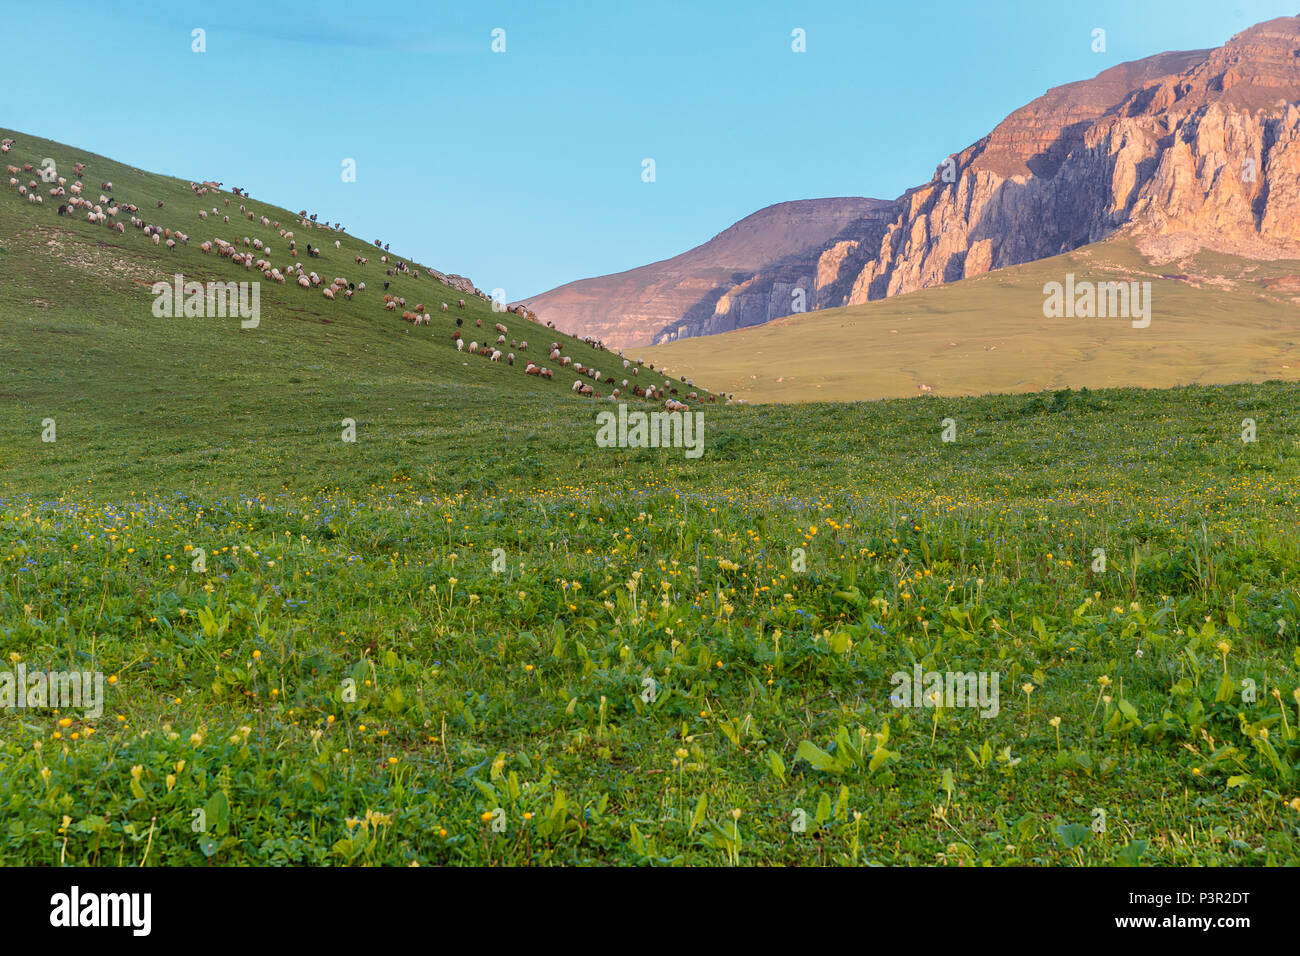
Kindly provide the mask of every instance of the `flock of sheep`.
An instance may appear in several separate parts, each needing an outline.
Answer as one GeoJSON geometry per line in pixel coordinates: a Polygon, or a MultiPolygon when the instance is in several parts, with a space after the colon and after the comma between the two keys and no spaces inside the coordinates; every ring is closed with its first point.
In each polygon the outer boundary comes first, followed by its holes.
{"type": "MultiPolygon", "coordinates": [[[[232,209],[230,197],[222,197],[222,204],[200,209],[197,216],[202,224],[219,216],[223,225],[231,225],[231,214],[273,230],[286,242],[289,260],[281,267],[273,263],[271,243],[247,235],[232,242],[218,237],[201,242],[200,249],[262,273],[265,279],[282,284],[292,281],[304,289],[321,288],[323,297],[333,301],[340,295],[348,299],[366,290],[366,284],[339,275],[329,281],[303,266],[293,230],[240,204],[232,209]]],[[[83,197],[85,162],[73,165],[74,182],[37,171],[31,162],[8,166],[9,184],[32,205],[44,205],[41,185],[49,185],[48,195],[65,201],[57,208],[60,216],[75,216],[84,211],[86,221],[123,234],[126,226],[120,217],[129,213],[129,222],[155,244],[174,250],[178,243],[189,244],[190,237],[179,229],[153,224],[136,215],[140,207],[113,199],[113,182],[103,181],[97,201],[83,197]],[[38,176],[24,183],[21,177],[34,173],[38,176]]],[[[629,389],[630,379],[616,380],[563,354],[560,342],[552,342],[548,360],[590,380],[575,379],[571,391],[586,396],[618,400],[629,389]],[[612,389],[608,397],[595,387],[607,383],[612,389]]],[[[504,351],[508,340],[510,349],[526,353],[528,341],[509,339],[507,325],[496,323],[496,344],[469,342],[470,354],[515,366],[515,351],[504,351]]],[[[651,401],[663,400],[668,410],[686,410],[688,406],[675,399],[679,389],[667,378],[662,384],[631,385],[631,395],[651,401]]],[[[402,310],[401,319],[414,325],[430,325],[431,315],[422,303],[407,311],[405,298],[385,291],[382,302],[386,311],[402,310]]],[[[373,243],[383,254],[379,257],[388,277],[420,278],[419,270],[388,256],[388,246],[377,239],[373,243]]],[[[429,276],[457,290],[490,301],[489,297],[466,279],[426,269],[429,276]]],[[[317,215],[301,211],[291,227],[342,232],[341,224],[317,223],[317,215]]],[[[217,182],[189,183],[198,198],[220,192],[222,184],[217,182]]],[[[529,361],[524,373],[550,380],[554,371],[529,361]]],[[[633,362],[619,353],[623,368],[635,378],[645,366],[641,358],[633,362]]],[[[520,304],[506,310],[528,321],[540,322],[535,314],[520,304]]],[[[452,339],[458,351],[466,349],[459,329],[464,318],[458,317],[452,339]]],[[[608,351],[604,343],[587,336],[580,340],[597,350],[608,351]]],[[[320,258],[322,248],[306,243],[307,258],[320,258]]],[[[0,151],[7,154],[15,144],[11,138],[0,141],[0,151]]],[[[367,267],[370,257],[354,255],[354,266],[367,267]]],[[[231,191],[235,198],[249,199],[247,191],[235,186],[231,191]]],[[[692,402],[700,398],[694,389],[684,396],[692,402]]],[[[441,301],[440,312],[449,312],[451,305],[441,301]]],[[[458,298],[456,308],[465,309],[465,298],[458,298]]],[[[335,250],[341,249],[341,240],[333,240],[335,250]]],[[[707,395],[707,401],[716,402],[716,395],[707,395]]],[[[681,383],[694,385],[681,376],[681,383]]]]}

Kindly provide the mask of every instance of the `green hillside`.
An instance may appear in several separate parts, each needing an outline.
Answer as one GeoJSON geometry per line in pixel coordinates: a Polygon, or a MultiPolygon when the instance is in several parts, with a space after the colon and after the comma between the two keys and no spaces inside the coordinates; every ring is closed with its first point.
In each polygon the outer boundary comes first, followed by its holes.
{"type": "Polygon", "coordinates": [[[1247,260],[1205,251],[1180,261],[1155,265],[1127,238],[1119,237],[1064,254],[930,289],[850,307],[813,312],[722,335],[688,339],[644,350],[646,359],[752,402],[855,401],[920,395],[927,385],[934,395],[953,396],[1076,388],[1137,387],[1166,388],[1178,385],[1300,380],[1300,262],[1247,260]],[[1124,318],[1044,318],[1045,283],[1064,283],[1068,273],[1080,281],[1150,281],[1151,325],[1136,329],[1124,318]]]}
{"type": "MultiPolygon", "coordinates": [[[[18,176],[23,185],[36,178],[46,202],[32,206],[10,185],[0,191],[0,361],[4,366],[5,435],[24,438],[46,418],[55,418],[60,439],[74,439],[92,453],[95,478],[131,491],[140,455],[165,451],[157,479],[170,487],[207,480],[221,461],[258,459],[269,480],[312,483],[328,457],[337,453],[343,418],[357,422],[359,458],[381,457],[380,474],[424,468],[453,483],[485,459],[520,468],[519,439],[544,432],[557,409],[589,419],[593,401],[570,392],[577,375],[547,357],[553,341],[574,361],[635,385],[664,384],[647,369],[632,377],[616,353],[595,348],[514,314],[493,312],[490,303],[429,278],[418,263],[419,278],[384,275],[399,258],[353,236],[305,226],[293,212],[223,192],[197,196],[188,181],[161,176],[53,142],[0,129],[17,141],[6,164],[36,167],[18,176]],[[243,329],[238,318],[156,318],[150,286],[177,273],[194,282],[259,280],[261,320],[256,328],[243,329]],[[71,185],[74,163],[85,162],[83,196],[95,202],[105,181],[113,183],[112,198],[139,206],[138,218],[190,236],[172,250],[152,242],[121,213],[125,233],[56,212],[60,202],[36,176],[47,156],[71,185]],[[350,299],[326,300],[321,289],[276,283],[199,247],[205,240],[241,241],[245,237],[271,244],[270,261],[282,270],[294,261],[330,282],[337,276],[368,287],[350,299]],[[508,327],[508,339],[528,341],[513,367],[468,354],[469,342],[496,343],[498,321],[508,327]],[[421,302],[431,312],[430,325],[415,326],[383,308],[384,281],[412,312],[421,302]],[[469,410],[504,405],[515,409],[484,435],[469,410]],[[277,228],[260,223],[263,216],[294,233],[299,253],[293,257],[277,228]],[[524,374],[528,360],[553,369],[552,381],[524,374]],[[459,316],[467,352],[457,352],[451,339],[459,316]],[[319,259],[307,256],[306,244],[322,248],[319,259]],[[258,217],[252,222],[238,211],[241,204],[258,217]],[[467,439],[462,445],[445,440],[459,433],[467,439]]],[[[73,480],[60,444],[47,451],[40,474],[51,489],[73,480]]],[[[611,386],[582,378],[608,397],[611,386]]],[[[622,398],[649,408],[624,389],[622,398]]]]}
{"type": "MultiPolygon", "coordinates": [[[[453,350],[448,315],[416,328],[382,309],[375,247],[345,236],[308,268],[368,283],[350,302],[263,281],[260,326],[241,330],[238,319],[154,318],[149,284],[178,270],[203,281],[245,271],[196,248],[206,236],[190,186],[11,132],[17,143],[9,162],[87,162],[86,178],[192,238],[173,252],[128,226],[122,236],[0,190],[0,806],[0,865],[1293,865],[1300,861],[1300,385],[1295,382],[745,406],[701,403],[706,442],[698,460],[675,448],[598,447],[596,413],[613,406],[572,394],[572,373],[547,381],[453,350]],[[104,707],[18,705],[4,696],[19,668],[103,674],[104,707]],[[901,698],[894,678],[917,669],[1000,680],[988,707],[901,698]]],[[[554,338],[577,360],[618,375],[619,360],[467,297],[466,324],[504,322],[539,358],[554,338]]],[[[393,279],[409,305],[455,301],[433,279],[393,279]]],[[[279,230],[232,224],[226,239],[256,234],[284,259],[279,230]]]]}

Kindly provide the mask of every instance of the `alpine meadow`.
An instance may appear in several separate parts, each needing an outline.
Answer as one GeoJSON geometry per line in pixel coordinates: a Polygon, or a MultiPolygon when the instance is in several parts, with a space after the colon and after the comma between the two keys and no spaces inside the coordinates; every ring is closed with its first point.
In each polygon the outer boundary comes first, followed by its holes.
{"type": "MultiPolygon", "coordinates": [[[[178,140],[166,175],[108,134],[64,143],[63,125],[7,120],[0,223],[0,865],[29,867],[694,866],[1261,867],[1300,865],[1300,18],[1254,18],[1216,48],[1101,65],[1020,110],[895,200],[834,200],[765,212],[674,258],[593,279],[607,259],[575,264],[543,295],[513,299],[450,271],[417,231],[349,230],[309,179],[276,205],[255,184],[256,148],[233,170],[178,140]]],[[[670,161],[646,180],[639,147],[620,176],[669,197],[670,161]]],[[[500,55],[486,20],[471,36],[486,58],[523,56],[521,30],[500,55]]],[[[300,161],[339,180],[333,147],[301,146],[300,161]]],[[[395,128],[347,105],[338,114],[360,137],[395,128]]],[[[412,191],[410,216],[458,242],[459,222],[425,212],[412,191]]],[[[430,172],[421,189],[497,202],[430,172]]],[[[445,128],[447,152],[489,149],[445,128]]],[[[277,84],[265,93],[279,111],[300,94],[277,84]]],[[[787,55],[792,22],[772,42],[787,55]]]]}

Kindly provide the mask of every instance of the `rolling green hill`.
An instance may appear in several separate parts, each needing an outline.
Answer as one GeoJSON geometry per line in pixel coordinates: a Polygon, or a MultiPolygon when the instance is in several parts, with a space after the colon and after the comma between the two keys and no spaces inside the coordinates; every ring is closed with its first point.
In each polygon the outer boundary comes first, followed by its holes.
{"type": "Polygon", "coordinates": [[[646,359],[752,402],[854,401],[919,395],[924,384],[941,396],[1129,386],[1161,389],[1177,385],[1300,380],[1300,261],[1257,262],[1205,251],[1178,262],[1154,265],[1126,238],[1116,238],[1068,253],[903,296],[781,319],[758,327],[644,349],[646,359]],[[1062,282],[1072,272],[1078,281],[1150,281],[1152,318],[1148,328],[1135,328],[1123,318],[1044,318],[1044,284],[1062,282]]]}
{"type": "MultiPolygon", "coordinates": [[[[361,454],[393,455],[374,474],[431,466],[452,479],[464,460],[500,457],[507,467],[522,468],[517,442],[526,434],[546,435],[557,412],[591,421],[594,399],[572,395],[573,372],[548,359],[548,346],[555,340],[574,361],[635,384],[664,384],[645,368],[634,378],[618,357],[514,314],[494,312],[487,300],[449,288],[426,274],[385,276],[384,253],[371,243],[328,229],[306,227],[294,212],[223,192],[197,196],[188,181],[149,173],[86,151],[2,129],[17,144],[4,158],[8,165],[35,167],[17,176],[23,186],[35,178],[46,202],[32,206],[7,183],[0,192],[0,396],[5,409],[6,467],[47,417],[55,420],[59,436],[87,443],[99,481],[112,478],[126,488],[144,449],[161,451],[159,480],[177,484],[198,481],[221,459],[256,458],[276,479],[308,481],[337,450],[344,417],[356,420],[361,454]],[[245,329],[238,318],[155,318],[151,285],[177,274],[199,282],[260,280],[260,325],[245,329]],[[95,202],[105,181],[113,183],[112,199],[136,205],[143,221],[190,235],[173,250],[152,242],[121,211],[122,235],[79,214],[63,217],[38,172],[48,156],[71,185],[74,163],[85,162],[83,197],[95,202]],[[329,283],[337,275],[368,286],[350,299],[327,300],[320,289],[278,283],[199,247],[217,236],[233,243],[247,237],[271,244],[270,261],[282,270],[296,260],[329,283]],[[508,338],[528,341],[513,367],[457,351],[451,338],[459,315],[465,341],[495,342],[497,321],[509,328],[508,338]],[[431,311],[431,325],[416,327],[383,308],[384,280],[411,311],[421,302],[431,311]],[[476,406],[506,409],[487,434],[470,413],[476,406]],[[262,215],[294,234],[300,253],[292,257],[279,229],[261,224],[262,215]],[[524,373],[528,360],[554,370],[550,382],[524,373]],[[401,434],[397,445],[367,440],[401,434]],[[238,211],[242,203],[259,218],[251,222],[238,211]],[[306,244],[323,249],[319,258],[307,257],[306,244]]],[[[63,445],[53,445],[42,468],[50,487],[60,486],[63,445]]],[[[650,407],[622,390],[633,406],[650,407]]]]}

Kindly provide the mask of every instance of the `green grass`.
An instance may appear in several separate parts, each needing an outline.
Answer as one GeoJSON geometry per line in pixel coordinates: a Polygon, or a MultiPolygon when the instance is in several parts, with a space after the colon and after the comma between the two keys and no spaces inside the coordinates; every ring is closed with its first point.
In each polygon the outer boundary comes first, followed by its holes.
{"type": "Polygon", "coordinates": [[[1300,279],[1300,261],[1259,262],[1205,252],[1157,266],[1138,252],[1132,239],[1119,236],[1063,255],[1006,268],[968,280],[861,305],[794,316],[720,336],[694,338],[643,350],[646,359],[752,402],[853,401],[916,396],[924,385],[943,396],[1127,386],[1164,388],[1178,385],[1300,380],[1300,342],[1295,333],[1300,314],[1295,291],[1273,285],[1278,278],[1300,279]],[[1150,281],[1151,325],[1139,329],[1123,318],[1044,318],[1045,283],[1064,283],[1069,272],[1079,281],[1150,281]]]}
{"type": "MultiPolygon", "coordinates": [[[[0,200],[0,402],[0,656],[34,667],[97,669],[115,678],[104,714],[0,711],[0,863],[79,864],[994,864],[1293,864],[1300,860],[1299,542],[1300,385],[1286,383],[803,405],[707,406],[705,454],[596,448],[593,403],[513,370],[456,355],[443,327],[415,330],[367,305],[264,289],[262,326],[242,332],[234,320],[153,320],[144,281],[169,273],[167,251],[65,223],[5,192],[0,200]],[[891,674],[922,669],[999,673],[1000,712],[894,708],[891,674]],[[125,265],[96,278],[83,262],[98,255],[125,265]],[[342,418],[357,419],[358,442],[340,441],[342,418]],[[1241,442],[1242,419],[1256,420],[1258,442],[1241,442]],[[57,419],[57,442],[40,441],[44,418],[57,419]],[[957,442],[941,442],[941,419],[955,419],[957,442]],[[81,252],[51,259],[50,238],[81,252]],[[1092,571],[1094,548],[1106,549],[1106,571],[1092,571]]],[[[206,266],[193,227],[188,270],[206,266]]]]}

